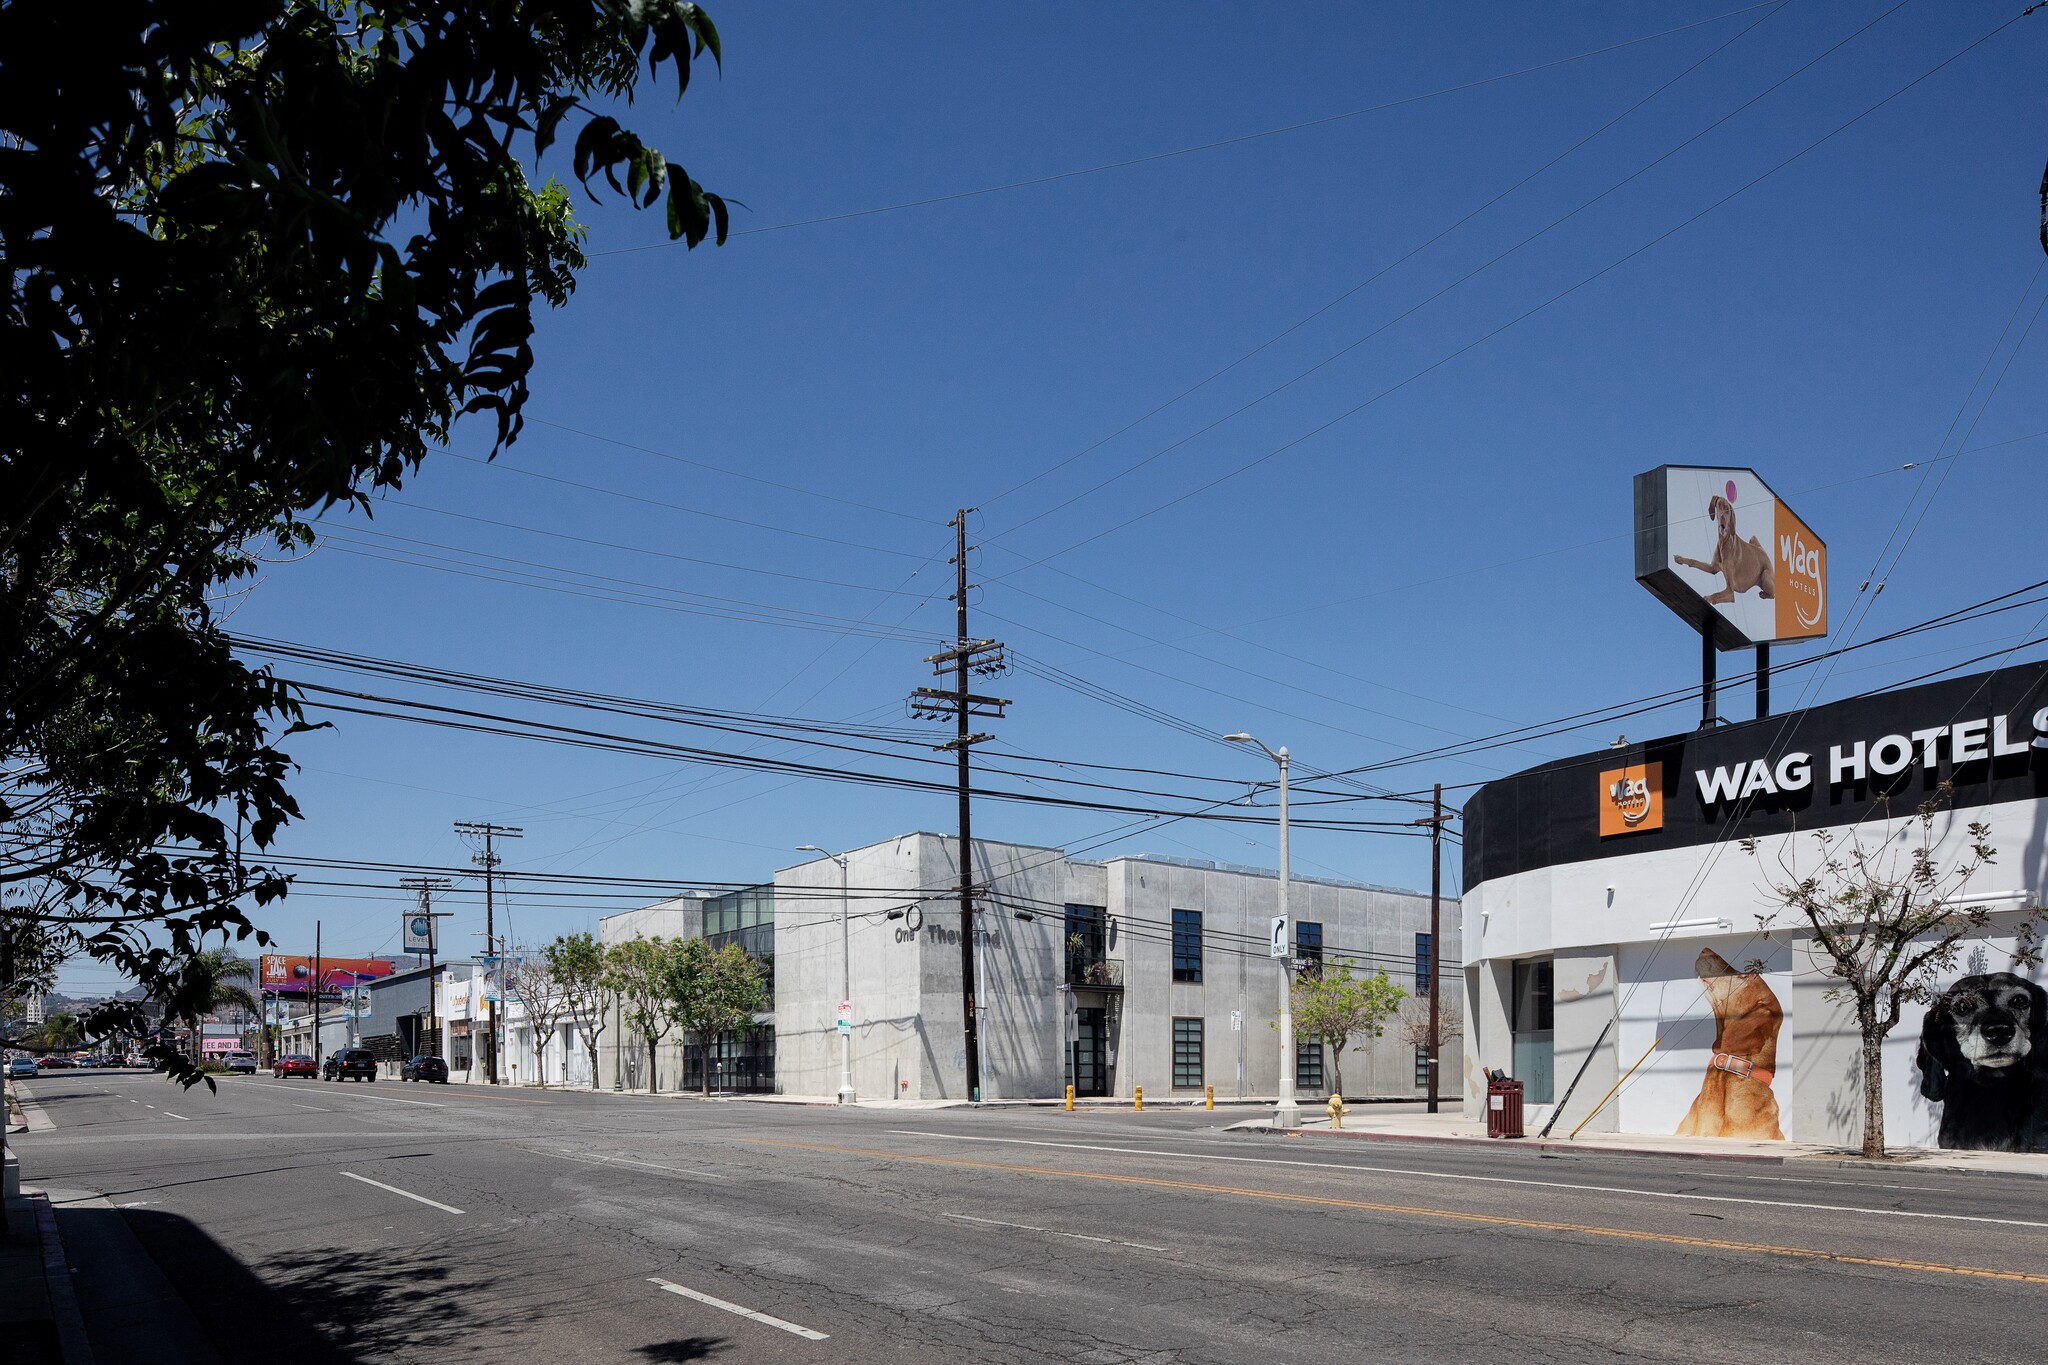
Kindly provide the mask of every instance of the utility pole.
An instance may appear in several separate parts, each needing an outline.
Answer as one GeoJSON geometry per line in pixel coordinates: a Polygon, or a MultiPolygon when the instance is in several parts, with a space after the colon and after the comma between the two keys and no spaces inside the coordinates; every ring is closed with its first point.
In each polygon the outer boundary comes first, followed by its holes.
{"type": "Polygon", "coordinates": [[[970,674],[997,676],[1006,669],[1001,642],[971,638],[968,632],[968,598],[966,520],[974,508],[962,508],[948,525],[956,531],[956,590],[951,599],[956,605],[956,640],[953,648],[926,658],[937,674],[954,673],[953,689],[917,688],[910,696],[911,715],[920,719],[955,719],[956,738],[935,747],[956,752],[958,801],[960,935],[963,1000],[963,1050],[968,1100],[979,1103],[981,1096],[977,975],[975,946],[970,754],[971,746],[994,738],[990,734],[970,732],[970,717],[1002,718],[1010,701],[969,691],[970,674]]]}
{"type": "Polygon", "coordinates": [[[436,912],[432,910],[432,897],[435,891],[448,889],[451,884],[447,878],[419,876],[399,878],[399,886],[416,892],[419,905],[417,916],[428,920],[427,947],[428,968],[427,989],[429,1009],[428,1038],[415,1041],[421,1044],[418,1050],[437,1056],[445,1055],[440,1043],[436,994],[437,986],[437,927],[433,922],[441,918],[452,917],[452,912],[436,912]]]}
{"type": "Polygon", "coordinates": [[[316,941],[315,964],[312,985],[311,1035],[313,1043],[313,1055],[317,1067],[325,1062],[321,1054],[320,1005],[323,983],[323,967],[321,931],[321,921],[316,919],[316,941]]]}
{"type": "Polygon", "coordinates": [[[491,1027],[486,1049],[487,1078],[490,1085],[499,1084],[498,1050],[503,998],[502,961],[493,957],[496,940],[494,929],[494,869],[503,861],[494,851],[494,838],[523,838],[523,829],[486,822],[454,822],[457,834],[483,837],[483,850],[472,856],[472,861],[483,868],[486,897],[486,958],[491,961],[498,976],[498,1000],[489,1003],[491,1027]]]}
{"type": "Polygon", "coordinates": [[[1427,1112],[1439,1113],[1440,1095],[1440,1051],[1441,1035],[1440,992],[1442,951],[1440,925],[1441,878],[1441,836],[1446,817],[1443,811],[1441,782],[1434,785],[1432,815],[1414,823],[1429,826],[1431,843],[1431,866],[1430,959],[1426,989],[1429,996],[1427,1050],[1428,1055],[1427,1112]]]}

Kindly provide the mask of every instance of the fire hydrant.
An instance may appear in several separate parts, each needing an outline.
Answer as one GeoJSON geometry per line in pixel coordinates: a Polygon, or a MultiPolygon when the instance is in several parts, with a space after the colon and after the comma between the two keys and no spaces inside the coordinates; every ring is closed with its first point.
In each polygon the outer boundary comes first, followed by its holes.
{"type": "Polygon", "coordinates": [[[1327,1107],[1330,1117],[1332,1130],[1341,1130],[1345,1107],[1340,1095],[1332,1094],[1328,1100],[1327,1107]]]}

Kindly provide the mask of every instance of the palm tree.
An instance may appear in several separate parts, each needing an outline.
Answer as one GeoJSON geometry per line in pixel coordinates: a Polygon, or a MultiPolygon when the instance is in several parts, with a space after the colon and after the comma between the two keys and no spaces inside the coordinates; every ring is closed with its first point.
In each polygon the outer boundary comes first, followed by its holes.
{"type": "Polygon", "coordinates": [[[242,983],[255,984],[255,970],[250,962],[237,956],[227,946],[201,951],[189,961],[184,972],[186,981],[193,989],[190,996],[196,1007],[193,1032],[193,1061],[198,1062],[203,1054],[204,1016],[225,1007],[239,1007],[254,1015],[260,1015],[262,1007],[255,994],[242,983]]]}

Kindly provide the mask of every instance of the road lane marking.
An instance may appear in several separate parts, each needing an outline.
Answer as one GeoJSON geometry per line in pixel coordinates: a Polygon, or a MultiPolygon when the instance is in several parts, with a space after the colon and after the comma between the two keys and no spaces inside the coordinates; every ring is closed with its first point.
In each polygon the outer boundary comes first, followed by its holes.
{"type": "Polygon", "coordinates": [[[167,1117],[184,1121],[192,1121],[184,1116],[178,1115],[169,1111],[160,1111],[167,1117]]]}
{"type": "Polygon", "coordinates": [[[1016,1229],[1086,1241],[1134,1248],[1158,1252],[1167,1252],[1168,1248],[1129,1242],[1107,1237],[1073,1233],[1047,1228],[973,1216],[947,1213],[942,1215],[949,1219],[1016,1229]]]}
{"type": "Polygon", "coordinates": [[[323,1107],[303,1104],[296,1102],[286,1102],[295,1107],[316,1112],[332,1112],[328,1109],[323,1107]]]}
{"type": "Polygon", "coordinates": [[[1615,1238],[1628,1241],[1757,1254],[1861,1266],[1912,1270],[1958,1276],[2048,1285],[2048,1274],[1857,1255],[1827,1250],[1698,1237],[1625,1228],[1521,1218],[1456,1210],[1391,1204],[1101,1172],[1066,1170],[754,1137],[745,1141],[788,1148],[1067,1179],[1221,1195],[1255,1200],[1362,1211],[1462,1223],[1615,1238]]]}
{"type": "Polygon", "coordinates": [[[663,1290],[778,1329],[811,1341],[821,1341],[829,1339],[828,1335],[799,1325],[660,1278],[649,1277],[649,1281],[663,1290]]]}
{"type": "Polygon", "coordinates": [[[1162,1156],[1186,1159],[1397,1175],[1448,1181],[1510,1185],[1578,1192],[1598,1192],[1677,1201],[1719,1203],[1885,1217],[1974,1223],[2048,1230],[2048,1221],[2040,1221],[1816,1203],[1650,1190],[1633,1187],[1619,1187],[1343,1163],[1301,1161],[1134,1148],[1127,1146],[1071,1143],[939,1133],[916,1130],[886,1130],[895,1134],[965,1142],[982,1142],[1135,1155],[1162,1156]]]}
{"type": "Polygon", "coordinates": [[[604,1165],[622,1165],[677,1175],[723,1180],[730,1179],[727,1175],[691,1168],[680,1168],[627,1158],[589,1153],[577,1153],[548,1149],[527,1148],[532,1152],[580,1162],[604,1165]]]}
{"type": "Polygon", "coordinates": [[[461,1215],[464,1211],[460,1209],[379,1181],[350,1172],[342,1171],[341,1175],[453,1214],[461,1215]]]}

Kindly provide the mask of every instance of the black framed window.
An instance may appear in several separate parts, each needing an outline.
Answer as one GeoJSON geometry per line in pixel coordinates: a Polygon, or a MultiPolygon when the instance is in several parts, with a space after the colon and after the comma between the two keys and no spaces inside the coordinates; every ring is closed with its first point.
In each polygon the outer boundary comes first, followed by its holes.
{"type": "Polygon", "coordinates": [[[1320,1040],[1298,1041],[1296,1063],[1296,1080],[1299,1087],[1306,1089],[1321,1089],[1324,1085],[1323,1047],[1320,1040]]]}
{"type": "Polygon", "coordinates": [[[1414,1055],[1414,1083],[1417,1087],[1426,1089],[1429,1082],[1429,1053],[1426,1045],[1416,1045],[1414,1055]]]}
{"type": "Polygon", "coordinates": [[[1317,922],[1295,921],[1295,954],[1302,964],[1299,969],[1304,975],[1319,976],[1323,962],[1323,925],[1317,922]]]}
{"type": "Polygon", "coordinates": [[[1202,914],[1198,911],[1175,909],[1173,913],[1172,944],[1172,977],[1174,981],[1197,982],[1202,981],[1202,914]]]}
{"type": "Polygon", "coordinates": [[[1420,932],[1415,935],[1416,995],[1425,997],[1430,994],[1433,971],[1433,938],[1428,932],[1420,932]]]}
{"type": "Polygon", "coordinates": [[[1199,1090],[1202,1086],[1202,1021],[1198,1019],[1174,1019],[1173,1024],[1173,1085],[1176,1090],[1199,1090]]]}

